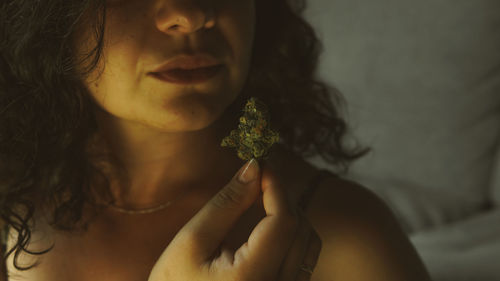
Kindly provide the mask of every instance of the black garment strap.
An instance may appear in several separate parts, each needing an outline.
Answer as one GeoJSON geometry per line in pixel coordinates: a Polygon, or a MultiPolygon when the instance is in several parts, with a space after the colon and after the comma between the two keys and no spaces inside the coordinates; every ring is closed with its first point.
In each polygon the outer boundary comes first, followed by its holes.
{"type": "Polygon", "coordinates": [[[307,188],[303,193],[300,199],[299,203],[299,207],[304,211],[305,211],[312,196],[320,184],[324,179],[329,177],[333,177],[337,178],[339,176],[326,169],[320,169],[311,179],[308,184],[307,188]]]}

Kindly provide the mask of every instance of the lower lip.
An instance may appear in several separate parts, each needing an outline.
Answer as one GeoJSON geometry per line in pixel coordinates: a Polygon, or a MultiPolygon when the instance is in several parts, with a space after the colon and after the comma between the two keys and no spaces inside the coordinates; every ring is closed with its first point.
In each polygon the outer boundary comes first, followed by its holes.
{"type": "Polygon", "coordinates": [[[205,82],[210,79],[217,75],[222,69],[224,65],[216,65],[216,66],[187,70],[177,69],[169,71],[158,73],[151,73],[154,77],[163,81],[176,84],[193,84],[205,82]]]}

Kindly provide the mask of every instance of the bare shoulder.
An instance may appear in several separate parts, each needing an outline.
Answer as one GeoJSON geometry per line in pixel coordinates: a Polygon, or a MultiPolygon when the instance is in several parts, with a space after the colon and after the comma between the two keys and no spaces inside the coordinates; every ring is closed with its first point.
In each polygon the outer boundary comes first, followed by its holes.
{"type": "Polygon", "coordinates": [[[322,240],[323,247],[312,278],[313,281],[339,280],[373,281],[377,280],[390,281],[420,281],[431,280],[420,258],[393,214],[384,202],[375,194],[368,189],[355,182],[340,178],[330,177],[322,182],[311,198],[306,213],[309,220],[322,240]]]}
{"type": "MultiPolygon", "coordinates": [[[[385,203],[375,194],[367,188],[355,182],[333,176],[322,180],[320,184],[312,194],[306,207],[306,216],[322,240],[322,250],[311,281],[330,281],[334,280],[351,281],[428,281],[430,278],[420,258],[393,214],[385,203]]],[[[267,174],[276,176],[288,193],[292,204],[296,203],[308,186],[309,180],[318,174],[318,169],[297,155],[278,146],[272,154],[264,169],[263,175],[267,174]]]]}

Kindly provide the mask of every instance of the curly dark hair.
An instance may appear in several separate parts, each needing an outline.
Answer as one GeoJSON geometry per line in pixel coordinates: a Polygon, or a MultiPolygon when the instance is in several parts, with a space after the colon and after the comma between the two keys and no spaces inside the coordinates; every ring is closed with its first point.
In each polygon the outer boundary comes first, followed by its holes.
{"type": "MultiPolygon", "coordinates": [[[[95,193],[91,187],[98,182],[106,187],[98,195],[111,198],[106,176],[89,155],[89,143],[98,130],[94,113],[97,108],[83,82],[102,57],[106,0],[42,0],[5,0],[0,3],[0,218],[17,233],[17,242],[6,252],[6,258],[14,252],[14,266],[19,270],[28,270],[37,264],[20,268],[18,258],[23,251],[35,255],[45,253],[51,249],[40,252],[30,252],[28,247],[35,221],[35,214],[43,209],[53,228],[65,231],[85,230],[88,224],[83,215],[83,208],[87,203],[99,210],[95,193]],[[74,55],[73,36],[80,24],[91,26],[97,43],[80,61],[74,55]]],[[[369,149],[357,146],[348,148],[343,141],[349,130],[339,111],[345,102],[338,91],[314,77],[321,46],[313,28],[300,16],[305,7],[305,0],[286,1],[256,0],[257,21],[253,59],[246,86],[238,98],[226,111],[237,114],[248,96],[256,96],[269,106],[273,127],[280,132],[283,146],[305,157],[319,155],[342,172],[347,172],[349,163],[367,153],[369,149]]]]}

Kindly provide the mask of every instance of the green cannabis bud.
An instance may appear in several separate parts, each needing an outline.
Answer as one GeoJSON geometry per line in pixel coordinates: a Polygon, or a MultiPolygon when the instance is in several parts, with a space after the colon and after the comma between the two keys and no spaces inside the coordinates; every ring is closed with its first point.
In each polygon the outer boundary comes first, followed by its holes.
{"type": "Polygon", "coordinates": [[[236,148],[238,157],[246,161],[252,158],[258,160],[261,158],[266,159],[270,148],[273,144],[279,142],[279,134],[269,128],[269,120],[268,111],[266,105],[255,97],[251,97],[247,102],[243,110],[244,115],[240,117],[238,128],[231,131],[229,136],[226,136],[222,141],[221,146],[236,148]]]}

